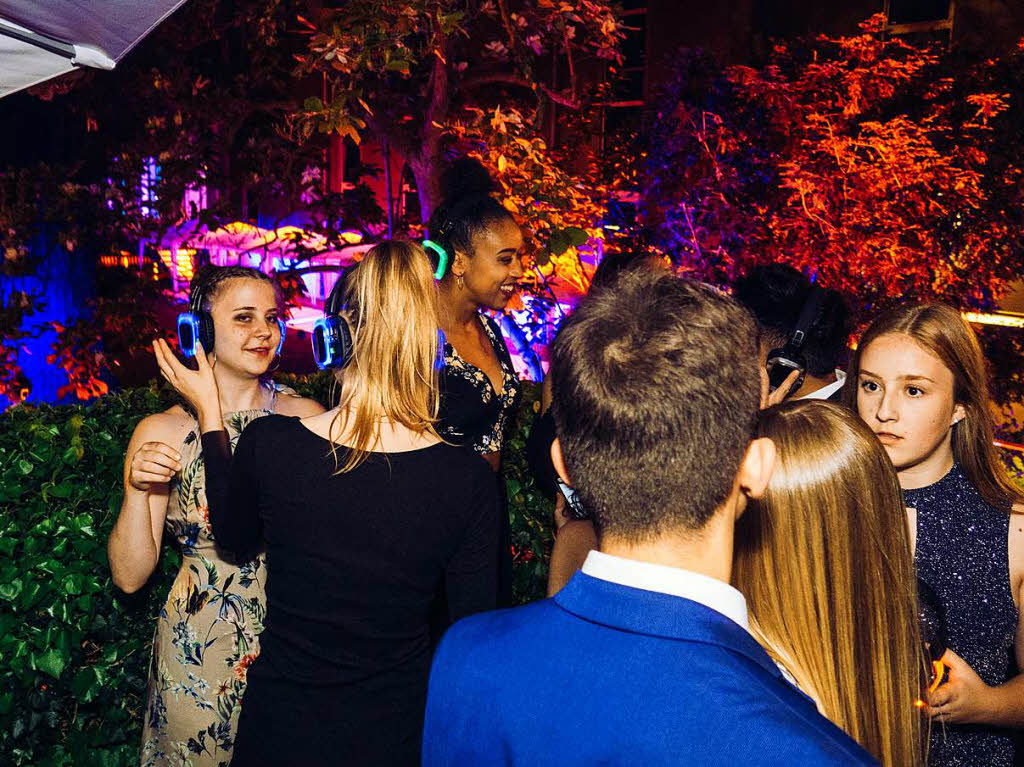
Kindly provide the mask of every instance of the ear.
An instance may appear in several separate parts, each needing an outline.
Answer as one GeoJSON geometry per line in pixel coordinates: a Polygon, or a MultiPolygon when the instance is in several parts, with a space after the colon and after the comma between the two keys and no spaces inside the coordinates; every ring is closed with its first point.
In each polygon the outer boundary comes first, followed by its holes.
{"type": "Polygon", "coordinates": [[[961,404],[957,404],[954,409],[951,425],[954,425],[959,422],[963,420],[966,416],[966,411],[965,407],[961,404]]]}
{"type": "Polygon", "coordinates": [[[467,258],[462,252],[456,250],[454,253],[454,257],[449,269],[450,272],[457,277],[464,275],[468,267],[467,258]]]}
{"type": "Polygon", "coordinates": [[[742,493],[749,498],[758,498],[762,497],[768,485],[775,467],[777,452],[773,441],[765,437],[753,439],[748,447],[737,475],[737,483],[742,493]]]}
{"type": "Polygon", "coordinates": [[[559,440],[556,438],[552,443],[550,452],[552,461],[557,474],[563,482],[571,487],[572,483],[564,463],[564,458],[559,440]]]}

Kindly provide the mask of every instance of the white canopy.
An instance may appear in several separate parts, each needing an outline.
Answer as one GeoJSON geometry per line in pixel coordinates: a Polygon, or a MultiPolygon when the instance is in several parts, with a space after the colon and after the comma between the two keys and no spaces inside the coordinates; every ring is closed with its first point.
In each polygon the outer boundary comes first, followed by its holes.
{"type": "Polygon", "coordinates": [[[82,66],[110,70],[149,32],[182,4],[186,0],[0,0],[0,98],[82,66]]]}

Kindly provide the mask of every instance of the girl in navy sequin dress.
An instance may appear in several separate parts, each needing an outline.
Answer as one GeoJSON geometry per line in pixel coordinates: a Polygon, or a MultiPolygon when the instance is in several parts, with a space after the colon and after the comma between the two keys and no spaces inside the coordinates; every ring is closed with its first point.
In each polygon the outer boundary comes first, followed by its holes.
{"type": "Polygon", "coordinates": [[[918,576],[938,597],[945,620],[947,652],[942,657],[949,679],[928,694],[926,710],[932,719],[929,764],[939,767],[976,765],[1011,767],[1014,761],[1013,729],[1024,726],[1024,646],[1019,606],[1024,574],[1024,525],[1020,495],[1008,479],[994,445],[983,355],[972,330],[953,307],[936,304],[898,307],[875,320],[858,345],[843,396],[881,440],[898,473],[908,510],[918,576]]]}

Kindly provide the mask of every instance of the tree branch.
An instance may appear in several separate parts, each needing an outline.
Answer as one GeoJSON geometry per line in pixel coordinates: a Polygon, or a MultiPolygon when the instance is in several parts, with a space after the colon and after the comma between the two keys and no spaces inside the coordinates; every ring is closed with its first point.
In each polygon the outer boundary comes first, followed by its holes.
{"type": "Polygon", "coordinates": [[[461,84],[462,89],[470,90],[485,85],[498,83],[535,90],[539,88],[547,97],[557,104],[576,110],[582,108],[582,103],[570,96],[566,96],[540,83],[532,83],[516,75],[505,73],[491,73],[493,74],[482,75],[464,80],[461,84]]]}

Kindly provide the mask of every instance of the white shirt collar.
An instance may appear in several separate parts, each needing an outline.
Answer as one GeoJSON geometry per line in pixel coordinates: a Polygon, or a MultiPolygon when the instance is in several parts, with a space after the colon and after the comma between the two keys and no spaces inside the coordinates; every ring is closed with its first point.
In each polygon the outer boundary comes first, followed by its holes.
{"type": "Polygon", "coordinates": [[[586,575],[617,584],[689,599],[718,612],[749,631],[747,607],[744,595],[728,584],[708,576],[678,568],[633,560],[592,550],[583,564],[582,571],[586,575]]]}
{"type": "Polygon", "coordinates": [[[837,380],[832,383],[801,397],[802,400],[826,400],[842,387],[845,382],[846,376],[846,372],[836,368],[835,373],[837,380]]]}

